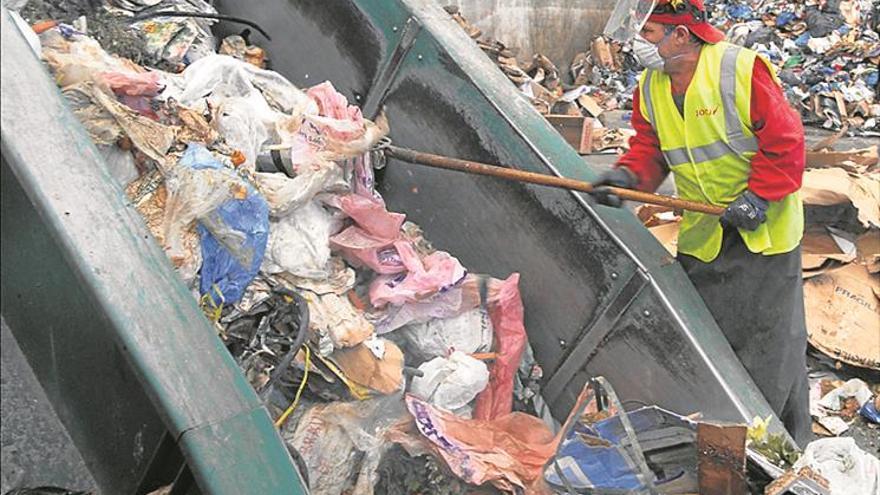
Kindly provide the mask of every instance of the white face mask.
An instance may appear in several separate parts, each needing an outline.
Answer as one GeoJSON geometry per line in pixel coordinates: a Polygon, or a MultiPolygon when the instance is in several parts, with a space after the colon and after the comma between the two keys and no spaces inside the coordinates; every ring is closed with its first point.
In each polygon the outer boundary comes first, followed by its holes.
{"type": "Polygon", "coordinates": [[[648,69],[662,71],[665,63],[658,50],[658,46],[649,42],[638,34],[633,40],[633,54],[636,60],[644,67],[648,69]]]}

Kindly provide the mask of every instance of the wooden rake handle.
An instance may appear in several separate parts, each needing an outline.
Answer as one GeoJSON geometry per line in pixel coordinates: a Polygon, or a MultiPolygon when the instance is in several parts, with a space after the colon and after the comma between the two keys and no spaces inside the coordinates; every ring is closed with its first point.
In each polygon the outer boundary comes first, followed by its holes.
{"type": "MultiPolygon", "coordinates": [[[[473,174],[491,176],[504,179],[590,193],[594,191],[594,186],[588,182],[536,173],[436,155],[398,147],[393,145],[387,145],[384,149],[387,156],[409,163],[465,172],[473,174]]],[[[720,216],[725,211],[723,207],[651,193],[629,189],[607,186],[607,190],[623,199],[720,216]]]]}

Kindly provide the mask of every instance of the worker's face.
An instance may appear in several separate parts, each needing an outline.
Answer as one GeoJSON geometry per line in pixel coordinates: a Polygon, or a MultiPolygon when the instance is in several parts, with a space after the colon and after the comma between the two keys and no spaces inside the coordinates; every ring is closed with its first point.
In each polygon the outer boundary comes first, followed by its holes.
{"type": "Polygon", "coordinates": [[[665,25],[659,23],[647,21],[641,31],[641,36],[647,41],[655,45],[660,56],[665,60],[670,60],[685,52],[688,48],[690,43],[690,34],[687,28],[683,26],[676,26],[674,30],[667,34],[665,29],[665,25]]]}
{"type": "Polygon", "coordinates": [[[641,30],[641,36],[647,41],[655,46],[659,55],[664,61],[664,71],[670,73],[680,66],[691,48],[692,49],[689,30],[683,26],[676,26],[675,29],[667,33],[664,25],[656,22],[648,21],[641,30]]]}

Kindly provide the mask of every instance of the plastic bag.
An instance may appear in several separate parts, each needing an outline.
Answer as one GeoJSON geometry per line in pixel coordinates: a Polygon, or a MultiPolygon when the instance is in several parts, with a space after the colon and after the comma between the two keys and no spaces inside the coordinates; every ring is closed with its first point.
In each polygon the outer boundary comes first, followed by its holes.
{"type": "Polygon", "coordinates": [[[455,351],[448,358],[438,357],[419,366],[419,370],[423,372],[423,376],[414,377],[410,385],[410,393],[429,402],[436,407],[455,412],[462,417],[470,417],[469,412],[462,414],[460,410],[473,400],[476,395],[484,389],[488,383],[489,375],[488,369],[484,363],[459,351],[455,351]]]}
{"type": "Polygon", "coordinates": [[[331,256],[329,238],[334,231],[338,230],[338,221],[316,201],[311,201],[304,206],[282,218],[271,220],[270,235],[262,269],[271,274],[286,272],[298,277],[313,279],[322,279],[328,276],[328,263],[331,256]]]}
{"type": "Polygon", "coordinates": [[[227,201],[199,222],[198,231],[200,235],[203,260],[200,276],[200,294],[210,294],[211,300],[218,304],[238,301],[259,270],[268,238],[268,209],[265,202],[252,188],[246,198],[227,201]]]}
{"type": "Polygon", "coordinates": [[[318,194],[324,192],[342,191],[346,186],[343,176],[343,169],[333,162],[320,161],[306,167],[298,167],[297,175],[292,178],[280,173],[255,173],[256,185],[269,203],[271,214],[276,217],[282,217],[310,202],[318,194]]]}
{"type": "Polygon", "coordinates": [[[214,111],[214,125],[229,146],[242,152],[245,157],[245,163],[251,165],[255,164],[257,157],[260,153],[262,146],[270,137],[269,131],[258,113],[253,110],[260,107],[256,94],[246,97],[228,97],[217,102],[214,111]]]}
{"type": "Polygon", "coordinates": [[[481,309],[477,308],[449,318],[441,319],[433,319],[426,322],[413,324],[399,330],[400,334],[406,339],[408,355],[419,361],[448,356],[451,351],[459,351],[470,354],[490,351],[493,340],[493,333],[491,319],[481,309]]]}
{"type": "Polygon", "coordinates": [[[332,248],[340,253],[347,261],[356,267],[365,266],[380,274],[396,274],[408,269],[395,243],[400,242],[400,230],[406,215],[388,212],[382,202],[354,194],[340,197],[338,206],[354,219],[355,223],[330,239],[332,248]]]}
{"type": "Polygon", "coordinates": [[[493,419],[504,415],[512,411],[513,383],[527,340],[527,336],[524,325],[524,310],[518,286],[519,274],[515,273],[500,283],[494,292],[490,284],[488,308],[495,336],[494,350],[498,355],[490,370],[490,384],[478,397],[473,417],[481,419],[493,419]]]}
{"type": "Polygon", "coordinates": [[[43,33],[40,37],[43,47],[43,56],[53,73],[55,80],[59,87],[64,88],[81,83],[96,82],[102,83],[99,74],[106,73],[127,74],[133,77],[139,77],[144,73],[142,68],[128,60],[113,56],[106,52],[95,39],[84,36],[75,36],[73,40],[65,39],[56,28],[43,33]]]}
{"type": "Polygon", "coordinates": [[[246,167],[253,168],[259,153],[264,145],[291,146],[301,125],[304,113],[317,113],[317,104],[277,72],[260,69],[246,62],[224,55],[211,55],[200,59],[187,67],[179,78],[170,79],[164,95],[175,99],[184,105],[204,113],[209,107],[217,110],[217,124],[231,146],[237,147],[246,155],[246,167]]]}
{"type": "Polygon", "coordinates": [[[463,299],[463,290],[459,287],[454,287],[446,291],[436,294],[427,299],[408,303],[398,306],[388,305],[380,312],[371,315],[375,320],[376,332],[381,335],[398,329],[410,324],[416,325],[434,319],[445,319],[454,317],[471,308],[466,305],[463,299]]]}
{"type": "Polygon", "coordinates": [[[193,163],[198,160],[208,163],[216,162],[214,158],[204,147],[190,145],[179,162],[166,173],[166,185],[168,194],[163,225],[163,236],[169,251],[169,256],[173,258],[182,256],[182,232],[195,220],[206,215],[218,207],[225,201],[232,197],[240,179],[230,170],[208,168],[202,169],[194,167],[193,163]]]}
{"type": "Polygon", "coordinates": [[[247,286],[257,273],[262,262],[269,234],[268,205],[255,189],[243,179],[217,161],[209,151],[201,145],[190,144],[166,182],[170,195],[166,212],[166,238],[173,250],[180,249],[179,232],[194,219],[200,220],[197,229],[200,235],[203,260],[200,277],[200,294],[209,294],[215,304],[236,302],[241,298],[247,286]]]}
{"type": "Polygon", "coordinates": [[[364,230],[356,226],[350,226],[330,238],[331,248],[336,251],[350,264],[355,267],[367,267],[377,273],[382,274],[393,274],[402,272],[406,269],[400,256],[391,241],[373,236],[364,230]]]}
{"type": "Polygon", "coordinates": [[[516,412],[491,420],[466,419],[434,407],[425,401],[411,395],[406,395],[406,405],[415,421],[406,426],[392,429],[388,437],[393,441],[399,443],[412,455],[429,452],[444,460],[453,473],[468,483],[479,485],[488,482],[503,490],[510,491],[528,489],[540,480],[543,465],[554,453],[558,440],[541,420],[527,414],[516,412]]]}
{"type": "Polygon", "coordinates": [[[96,74],[96,78],[99,84],[105,86],[116,96],[118,100],[139,113],[155,120],[159,120],[157,115],[152,106],[153,97],[157,96],[164,87],[161,81],[161,75],[157,72],[132,73],[124,72],[101,72],[96,74]]]}
{"type": "Polygon", "coordinates": [[[312,120],[324,124],[330,137],[341,140],[351,140],[360,137],[364,131],[364,120],[360,108],[353,105],[349,105],[347,99],[335,89],[329,80],[308,89],[306,94],[318,104],[319,115],[327,118],[312,120]]]}
{"type": "MultiPolygon", "coordinates": [[[[455,286],[427,298],[416,301],[407,302],[399,306],[388,305],[380,310],[373,312],[371,316],[375,321],[377,333],[383,334],[412,323],[423,323],[433,319],[445,319],[457,316],[480,306],[481,298],[479,286],[482,276],[468,274],[463,281],[455,286]]],[[[501,281],[494,279],[486,279],[488,291],[487,296],[491,298],[496,297],[501,286],[501,281]]]]}
{"type": "Polygon", "coordinates": [[[156,122],[140,114],[100,89],[92,81],[65,88],[64,94],[75,114],[83,124],[96,144],[114,144],[122,134],[129,138],[133,146],[153,160],[163,169],[167,166],[167,154],[175,139],[175,130],[171,127],[156,122]]]}
{"type": "Polygon", "coordinates": [[[305,412],[294,428],[286,428],[282,435],[287,443],[297,450],[304,460],[308,470],[311,488],[310,493],[314,495],[338,495],[349,490],[355,495],[371,495],[378,476],[377,469],[383,454],[392,444],[386,440],[387,432],[392,425],[404,418],[406,414],[400,394],[363,401],[351,402],[339,402],[317,405],[305,412]]]}
{"type": "Polygon", "coordinates": [[[339,198],[339,207],[363,229],[378,238],[393,239],[399,236],[401,228],[406,218],[404,214],[396,213],[387,211],[383,202],[355,194],[349,194],[339,198]]]}
{"type": "Polygon", "coordinates": [[[447,289],[462,281],[466,274],[465,270],[458,260],[447,253],[442,251],[437,251],[422,258],[417,254],[411,242],[404,240],[400,240],[392,244],[407,272],[403,274],[378,276],[371,284],[369,291],[371,303],[376,307],[381,308],[387,304],[400,305],[406,302],[417,301],[447,289]]]}
{"type": "Polygon", "coordinates": [[[805,449],[799,460],[794,463],[793,470],[797,472],[804,467],[809,467],[820,474],[829,482],[831,495],[870,494],[880,493],[880,461],[875,456],[861,450],[855,443],[854,439],[849,437],[825,438],[813,441],[805,449]]]}
{"type": "Polygon", "coordinates": [[[283,76],[275,72],[258,68],[246,62],[224,55],[211,55],[189,65],[182,73],[182,78],[175,79],[166,91],[166,95],[174,98],[186,106],[204,105],[204,98],[246,97],[250,95],[261,95],[265,105],[261,110],[277,111],[292,117],[301,117],[306,111],[317,113],[317,105],[300,90],[283,76]]]}

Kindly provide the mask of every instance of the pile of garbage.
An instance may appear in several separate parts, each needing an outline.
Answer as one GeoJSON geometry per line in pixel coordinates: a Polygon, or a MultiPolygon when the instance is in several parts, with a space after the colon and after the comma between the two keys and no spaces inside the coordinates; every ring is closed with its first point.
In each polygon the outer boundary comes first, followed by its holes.
{"type": "Polygon", "coordinates": [[[484,35],[480,29],[472,24],[462,15],[458,6],[452,5],[443,8],[490,58],[527,99],[538,112],[546,117],[576,150],[583,154],[598,152],[614,152],[628,148],[628,139],[633,133],[628,129],[610,129],[605,127],[599,117],[604,111],[631,108],[632,93],[641,69],[629,50],[616,43],[610,43],[601,37],[594,39],[585,52],[578,53],[570,68],[574,84],[569,84],[564,73],[545,55],[537,52],[527,64],[521,65],[516,57],[519,50],[493,38],[484,35]],[[570,134],[562,128],[576,126],[570,134]]]}
{"type": "Polygon", "coordinates": [[[419,227],[400,213],[390,212],[374,187],[372,161],[379,158],[373,146],[389,131],[385,117],[370,121],[328,82],[300,90],[278,73],[261,68],[266,56],[239,37],[226,38],[217,52],[179,58],[181,72],[164,71],[109,54],[89,33],[87,22],[78,27],[58,21],[29,36],[33,48],[45,61],[73,111],[97,145],[131,201],[275,418],[285,440],[303,459],[315,493],[372,492],[384,452],[397,443],[413,455],[430,453],[468,484],[492,483],[507,490],[522,489],[535,481],[552,450],[554,433],[540,418],[513,410],[514,396],[528,401],[530,397],[517,376],[527,344],[517,273],[501,279],[469,272],[453,255],[433,248],[419,227]],[[487,456],[486,431],[510,437],[509,451],[487,456]],[[469,452],[482,468],[457,471],[448,452],[469,452]],[[441,439],[427,427],[429,423],[446,435],[441,439]]]}
{"type": "Polygon", "coordinates": [[[726,32],[729,41],[753,49],[767,57],[776,67],[790,101],[801,113],[804,123],[835,130],[845,128],[856,134],[880,136],[880,101],[878,97],[878,82],[880,58],[880,34],[878,30],[880,7],[870,0],[810,0],[794,2],[770,1],[743,1],[706,2],[710,22],[726,32]]]}
{"type": "MultiPolygon", "coordinates": [[[[880,36],[878,32],[879,6],[869,0],[807,0],[794,3],[738,0],[706,3],[710,22],[726,33],[728,41],[750,48],[767,57],[776,67],[789,101],[801,114],[804,123],[834,130],[846,130],[853,135],[880,136],[880,69],[880,36]]],[[[583,132],[593,138],[582,139],[575,133],[561,132],[568,142],[582,154],[626,149],[629,134],[604,136],[620,130],[604,128],[598,117],[605,111],[632,110],[632,95],[643,69],[633,55],[631,43],[622,44],[600,36],[595,37],[573,59],[567,70],[560,70],[544,55],[536,53],[527,65],[521,66],[516,58],[517,50],[486,36],[464,18],[456,6],[445,8],[528,99],[536,109],[553,123],[556,116],[576,116],[588,119],[583,132]]]]}
{"type": "Polygon", "coordinates": [[[454,5],[449,5],[444,7],[446,11],[477,44],[482,51],[494,62],[510,81],[529,97],[530,101],[537,111],[543,115],[550,114],[556,102],[562,94],[561,75],[556,66],[545,56],[541,54],[535,54],[530,62],[526,66],[521,66],[516,57],[519,51],[516,47],[509,47],[502,42],[488,36],[484,36],[481,30],[472,24],[462,15],[458,6],[454,5]]]}

